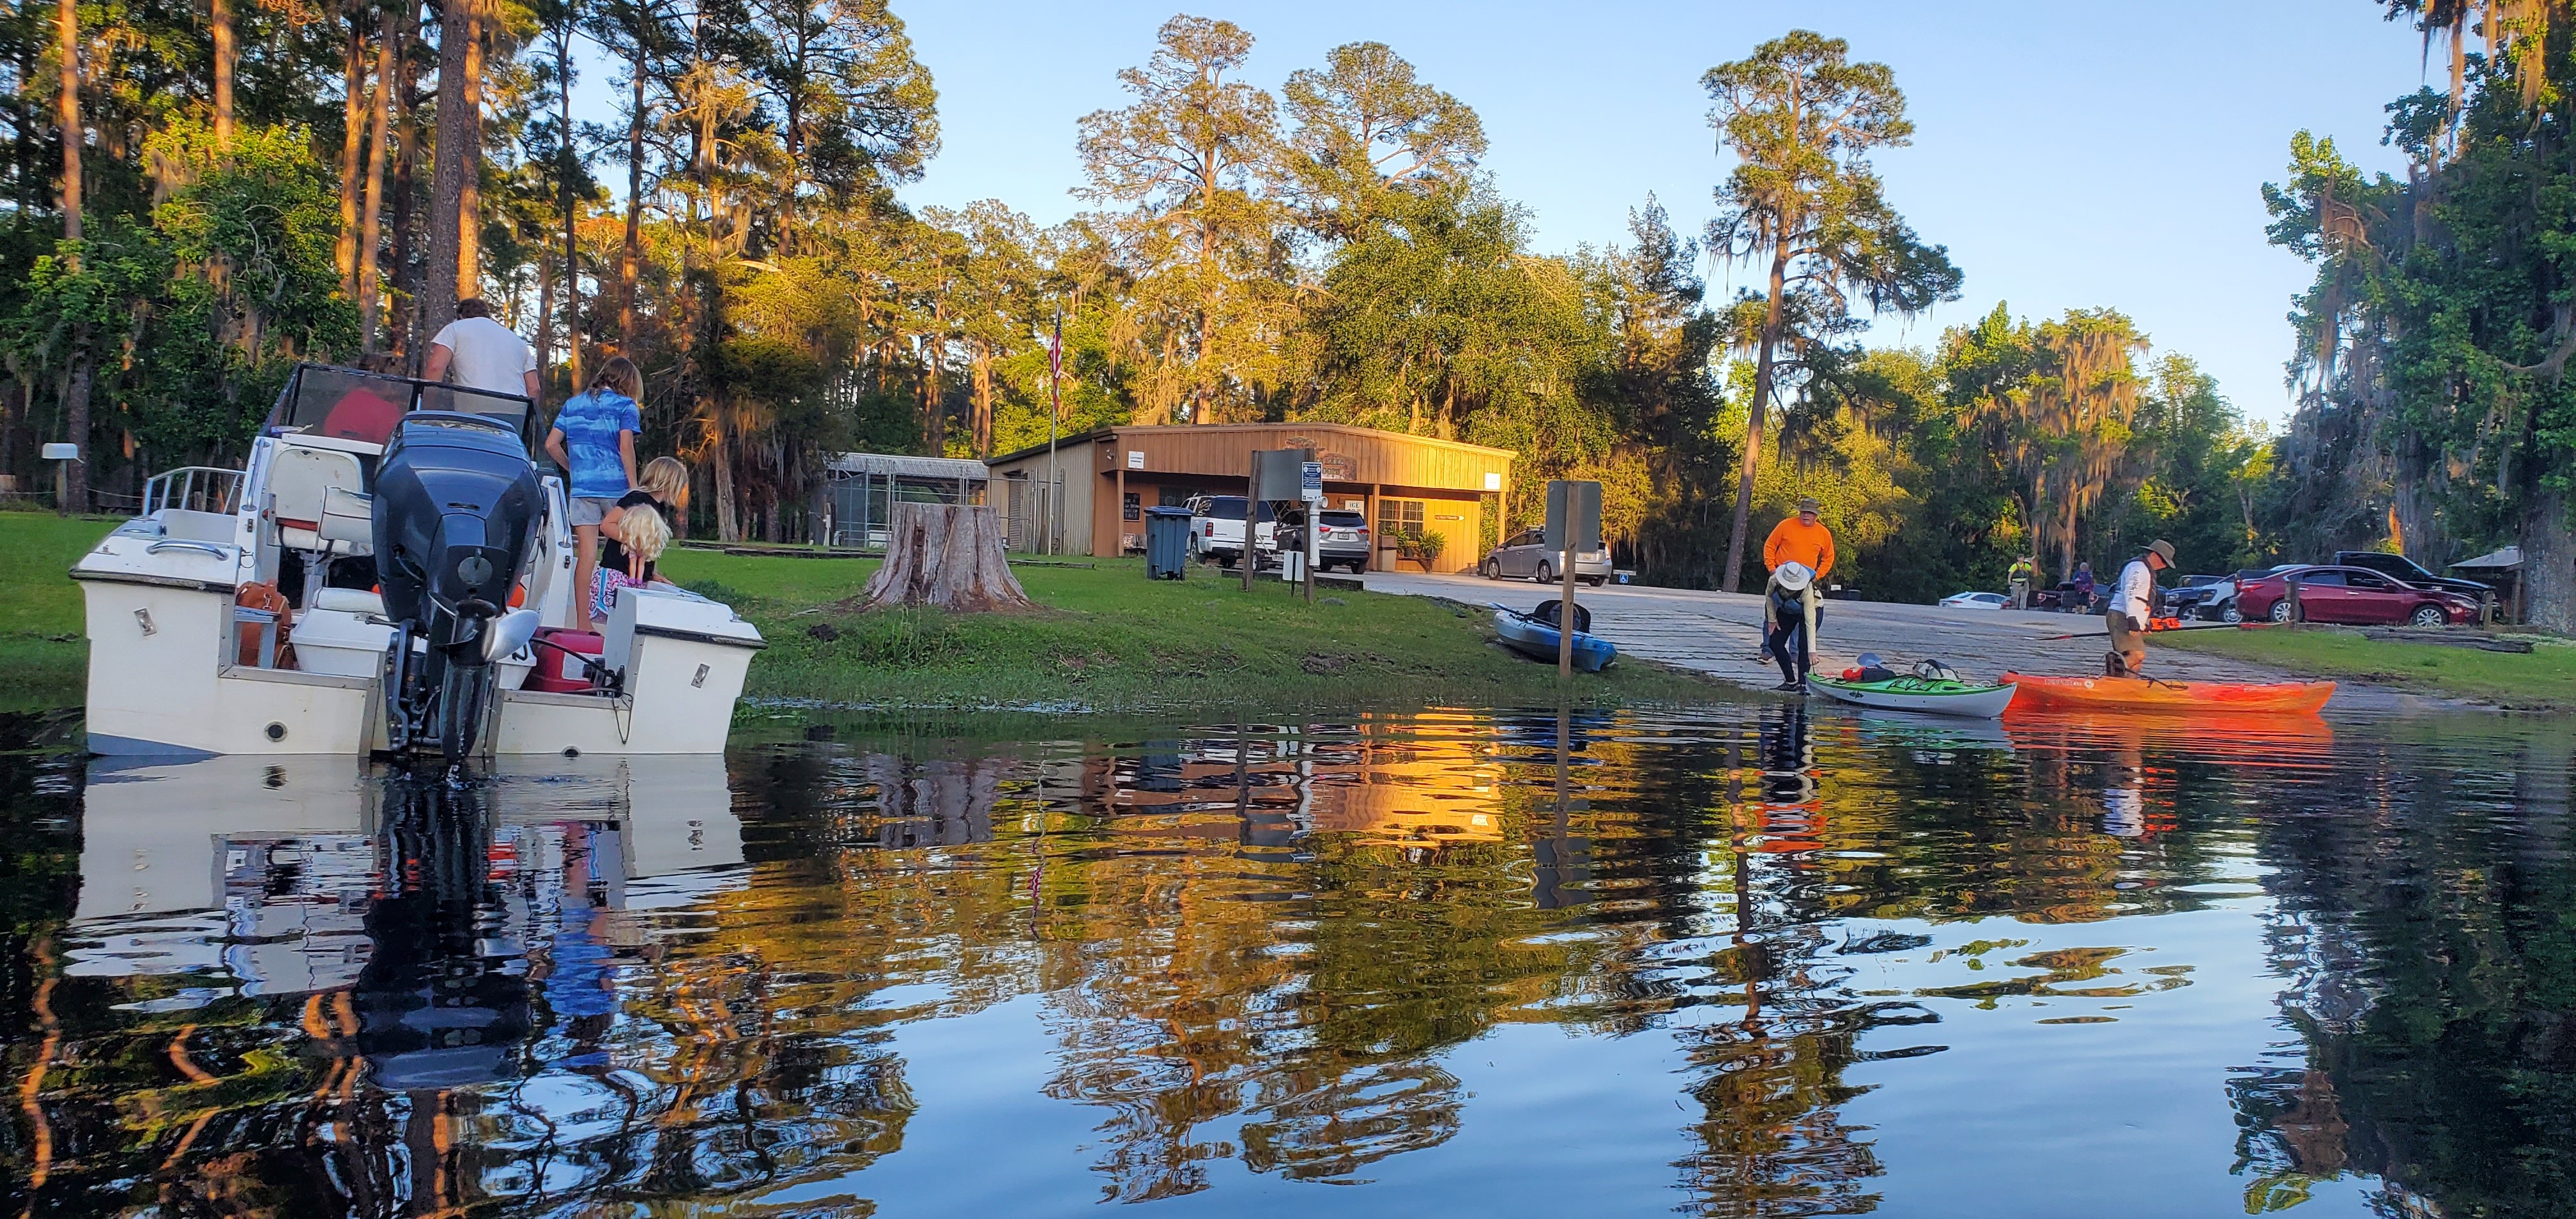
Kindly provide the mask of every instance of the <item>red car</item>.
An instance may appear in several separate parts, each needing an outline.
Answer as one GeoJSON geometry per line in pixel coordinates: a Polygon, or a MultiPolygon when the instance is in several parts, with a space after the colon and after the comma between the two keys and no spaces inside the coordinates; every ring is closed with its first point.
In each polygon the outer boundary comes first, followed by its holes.
{"type": "Polygon", "coordinates": [[[2287,578],[2295,573],[2301,580],[2300,603],[2308,622],[2358,625],[2409,625],[2424,627],[2474,623],[2478,615],[2478,603],[2460,594],[2410,585],[2381,573],[2354,567],[2312,566],[2278,571],[2240,583],[2236,610],[2247,620],[2290,621],[2287,578]]]}

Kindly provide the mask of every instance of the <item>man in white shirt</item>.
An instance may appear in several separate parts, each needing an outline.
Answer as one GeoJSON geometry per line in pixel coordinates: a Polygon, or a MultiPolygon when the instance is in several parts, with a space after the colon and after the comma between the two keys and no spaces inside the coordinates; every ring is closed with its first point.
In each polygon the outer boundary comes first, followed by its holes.
{"type": "Polygon", "coordinates": [[[2142,677],[2146,656],[2144,640],[2152,618],[2156,594],[2155,574],[2172,566],[2176,550],[2169,541],[2157,539],[2123,568],[2116,584],[2108,619],[2111,650],[2106,655],[2106,676],[2142,677]]]}
{"type": "Polygon", "coordinates": [[[538,399],[540,383],[535,354],[528,344],[513,332],[491,318],[489,305],[477,297],[458,302],[458,318],[435,334],[423,371],[424,379],[435,382],[452,379],[458,385],[495,393],[526,396],[532,403],[538,399]]]}

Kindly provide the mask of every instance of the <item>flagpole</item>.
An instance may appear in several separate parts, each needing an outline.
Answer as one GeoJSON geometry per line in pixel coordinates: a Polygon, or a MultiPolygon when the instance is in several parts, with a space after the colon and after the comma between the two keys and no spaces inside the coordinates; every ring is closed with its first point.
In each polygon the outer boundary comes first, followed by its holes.
{"type": "Polygon", "coordinates": [[[1049,352],[1050,378],[1050,428],[1048,452],[1048,490],[1049,528],[1047,554],[1056,554],[1060,541],[1062,521],[1060,477],[1057,464],[1057,448],[1060,407],[1061,315],[1060,310],[1055,317],[1049,352]]]}

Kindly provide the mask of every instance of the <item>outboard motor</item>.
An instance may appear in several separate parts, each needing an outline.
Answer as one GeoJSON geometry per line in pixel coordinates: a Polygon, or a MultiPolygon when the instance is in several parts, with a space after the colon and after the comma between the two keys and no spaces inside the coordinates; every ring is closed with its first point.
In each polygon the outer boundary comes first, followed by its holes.
{"type": "Polygon", "coordinates": [[[451,765],[471,754],[481,718],[492,700],[496,674],[492,662],[524,645],[537,620],[534,612],[522,611],[505,625],[509,597],[526,567],[544,498],[521,438],[501,419],[462,413],[419,411],[405,416],[384,453],[376,480],[372,521],[375,560],[385,609],[396,628],[383,673],[389,748],[403,752],[434,737],[451,765]]]}

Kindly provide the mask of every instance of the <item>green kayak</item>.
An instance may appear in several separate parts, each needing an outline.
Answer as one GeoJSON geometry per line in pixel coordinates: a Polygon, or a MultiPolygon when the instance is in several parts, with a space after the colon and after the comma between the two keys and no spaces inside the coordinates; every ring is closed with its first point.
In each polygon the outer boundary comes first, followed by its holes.
{"type": "Polygon", "coordinates": [[[1810,674],[1807,682],[1814,691],[1844,702],[1867,707],[1979,718],[1998,718],[2014,698],[2017,687],[2006,683],[1980,684],[1951,679],[1903,676],[1877,681],[1847,681],[1810,674]]]}

